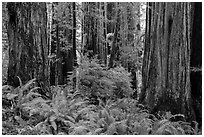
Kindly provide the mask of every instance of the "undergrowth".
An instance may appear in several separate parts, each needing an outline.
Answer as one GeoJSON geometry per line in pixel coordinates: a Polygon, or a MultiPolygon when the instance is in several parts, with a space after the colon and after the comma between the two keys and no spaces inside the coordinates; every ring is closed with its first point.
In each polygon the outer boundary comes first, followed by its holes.
{"type": "Polygon", "coordinates": [[[130,78],[130,74],[122,67],[113,68],[109,69],[103,67],[99,64],[97,64],[95,60],[90,61],[90,62],[85,60],[82,64],[79,71],[79,81],[80,81],[79,85],[80,91],[84,96],[89,97],[93,97],[93,96],[100,99],[114,99],[119,98],[128,97],[134,92],[131,88],[130,78]]]}
{"type": "Polygon", "coordinates": [[[44,97],[37,91],[41,88],[35,86],[35,79],[31,80],[24,85],[14,88],[8,85],[4,85],[2,91],[3,91],[2,96],[3,105],[2,114],[2,133],[7,135],[11,134],[20,135],[44,135],[48,134],[61,135],[155,135],[159,134],[166,135],[170,134],[172,135],[201,134],[201,131],[198,129],[197,122],[193,122],[195,126],[191,126],[191,124],[183,121],[172,121],[171,118],[184,115],[173,115],[169,112],[167,112],[159,118],[150,113],[142,104],[140,104],[135,100],[130,97],[132,93],[129,80],[128,73],[121,67],[108,70],[98,64],[94,61],[90,62],[84,62],[80,68],[79,80],[80,78],[79,89],[73,92],[68,86],[52,86],[50,90],[53,96],[49,99],[44,97]]]}

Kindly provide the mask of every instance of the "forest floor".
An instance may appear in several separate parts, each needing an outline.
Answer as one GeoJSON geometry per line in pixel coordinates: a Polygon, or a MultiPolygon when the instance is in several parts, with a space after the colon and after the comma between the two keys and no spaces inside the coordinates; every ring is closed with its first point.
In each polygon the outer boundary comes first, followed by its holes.
{"type": "Polygon", "coordinates": [[[201,134],[201,130],[199,130],[197,122],[190,123],[183,121],[174,121],[174,117],[183,117],[183,115],[173,115],[169,112],[166,112],[161,115],[157,114],[151,114],[147,108],[131,97],[133,90],[131,89],[128,74],[123,67],[118,67],[113,69],[107,70],[95,62],[86,61],[79,69],[80,72],[78,77],[79,81],[78,86],[73,88],[72,83],[64,85],[52,86],[48,92],[52,94],[49,98],[42,94],[40,87],[35,86],[36,79],[29,80],[29,82],[16,88],[8,85],[3,85],[2,90],[2,133],[5,135],[45,135],[49,134],[60,135],[144,135],[167,134],[179,135],[188,134],[201,134]]]}

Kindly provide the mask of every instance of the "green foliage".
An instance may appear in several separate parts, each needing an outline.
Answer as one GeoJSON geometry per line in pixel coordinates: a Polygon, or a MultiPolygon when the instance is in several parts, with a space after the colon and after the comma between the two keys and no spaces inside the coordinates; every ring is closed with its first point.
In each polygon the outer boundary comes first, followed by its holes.
{"type": "Polygon", "coordinates": [[[103,67],[94,60],[90,61],[83,61],[83,62],[80,68],[80,72],[79,77],[80,81],[79,85],[80,91],[84,96],[91,97],[92,95],[96,96],[100,98],[107,98],[105,99],[111,98],[113,99],[118,98],[127,97],[131,95],[132,94],[132,90],[130,86],[131,86],[130,81],[129,74],[124,68],[120,67],[115,68],[108,70],[107,69],[103,67]]]}
{"type": "Polygon", "coordinates": [[[79,104],[83,104],[85,102],[76,102],[76,100],[72,100],[68,102],[65,96],[64,92],[61,87],[57,86],[52,89],[52,93],[53,95],[51,100],[46,100],[41,97],[36,98],[28,102],[23,104],[25,110],[28,111],[30,116],[32,116],[38,114],[44,118],[46,120],[42,121],[35,126],[35,128],[44,132],[54,133],[54,134],[58,131],[59,125],[64,125],[69,126],[70,123],[75,123],[75,120],[72,113],[79,104]]]}
{"type": "MultiPolygon", "coordinates": [[[[174,115],[168,112],[163,115],[159,118],[157,118],[146,109],[134,99],[128,98],[116,99],[107,99],[106,104],[100,99],[98,105],[90,104],[87,100],[87,96],[83,95],[78,91],[74,92],[68,88],[70,87],[56,86],[51,87],[52,99],[46,99],[41,95],[37,93],[38,87],[33,86],[35,78],[27,83],[15,89],[12,87],[7,85],[3,86],[3,99],[6,99],[12,102],[10,106],[6,106],[7,104],[3,103],[3,134],[35,135],[40,134],[75,135],[150,135],[163,134],[161,135],[170,134],[174,135],[197,134],[201,134],[201,132],[198,128],[197,122],[194,122],[194,127],[189,123],[182,121],[172,121],[173,118],[178,117],[184,117],[180,114],[174,115]],[[18,105],[23,110],[24,114],[18,115],[12,110],[18,110],[13,108],[17,108],[18,105]],[[28,119],[25,119],[26,114],[28,119]]],[[[110,74],[114,73],[118,74],[118,69],[112,71],[110,74]]],[[[92,69],[99,65],[95,62],[93,67],[92,65],[92,69]]],[[[98,74],[94,70],[92,73],[98,74]]]]}
{"type": "MultiPolygon", "coordinates": [[[[39,96],[41,96],[40,94],[36,92],[39,88],[37,87],[35,87],[35,79],[33,79],[29,81],[24,85],[23,86],[19,77],[20,85],[20,86],[16,88],[12,88],[14,87],[8,85],[4,85],[2,88],[2,103],[3,107],[2,112],[3,121],[6,121],[3,127],[3,129],[7,131],[7,128],[11,126],[12,125],[19,124],[22,126],[28,125],[27,124],[27,122],[25,120],[27,116],[27,112],[23,111],[23,104],[28,101],[39,96]]],[[[17,131],[12,131],[15,132],[17,131]]]]}
{"type": "Polygon", "coordinates": [[[179,114],[173,115],[169,112],[166,112],[162,118],[161,120],[156,120],[154,123],[153,128],[153,132],[152,134],[169,135],[180,135],[191,134],[191,135],[193,134],[198,135],[196,134],[201,134],[201,131],[198,130],[198,123],[194,121],[193,122],[195,126],[196,127],[192,127],[190,123],[183,121],[172,121],[171,119],[175,118],[176,117],[183,117],[184,119],[184,115],[179,114]]]}
{"type": "MultiPolygon", "coordinates": [[[[5,102],[6,104],[6,101],[9,102],[11,102],[11,106],[6,106],[6,105],[5,106],[8,108],[9,107],[11,108],[11,110],[15,111],[19,108],[22,108],[22,104],[25,102],[26,102],[31,98],[36,97],[34,96],[39,96],[41,95],[35,92],[38,88],[39,87],[34,87],[34,84],[36,79],[33,79],[29,81],[24,85],[22,85],[22,83],[19,77],[18,77],[20,82],[20,86],[14,89],[13,87],[8,85],[4,85],[2,88],[2,98],[5,102]]],[[[4,106],[4,104],[2,105],[4,106]]]]}
{"type": "Polygon", "coordinates": [[[136,71],[139,70],[141,71],[142,67],[143,50],[143,48],[141,43],[140,41],[140,46],[138,43],[137,47],[127,46],[125,46],[121,47],[121,55],[120,60],[122,64],[125,68],[131,68],[131,69],[136,71]]]}

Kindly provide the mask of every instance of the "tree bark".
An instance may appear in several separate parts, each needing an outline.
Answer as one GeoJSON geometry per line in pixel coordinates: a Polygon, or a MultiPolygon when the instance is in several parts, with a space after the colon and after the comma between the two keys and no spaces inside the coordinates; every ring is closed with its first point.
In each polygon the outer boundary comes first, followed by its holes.
{"type": "MultiPolygon", "coordinates": [[[[76,6],[74,1],[72,4],[72,6],[73,12],[72,10],[73,14],[73,32],[72,30],[73,34],[72,37],[73,35],[72,41],[73,39],[72,45],[73,43],[73,62],[74,62],[73,66],[76,67],[77,66],[77,62],[76,49],[76,11],[75,10],[76,6]]],[[[76,80],[77,82],[76,78],[77,80],[76,72],[76,68],[74,68],[73,72],[74,76],[73,81],[73,89],[75,92],[76,88],[76,84],[77,86],[76,80]]]]}
{"type": "MultiPolygon", "coordinates": [[[[121,13],[119,8],[118,7],[117,13],[116,22],[114,35],[113,42],[111,46],[112,48],[110,57],[109,68],[113,68],[115,64],[114,61],[115,61],[117,52],[118,52],[118,48],[119,48],[117,44],[118,35],[120,27],[120,15],[121,13]]],[[[116,8],[118,5],[117,3],[117,5],[116,8]]]]}
{"type": "Polygon", "coordinates": [[[60,74],[59,76],[60,66],[60,51],[59,36],[59,25],[57,20],[56,29],[56,58],[55,73],[55,85],[58,85],[59,83],[59,78],[60,74]]]}
{"type": "Polygon", "coordinates": [[[190,61],[191,71],[190,75],[191,85],[192,105],[196,115],[196,121],[198,121],[200,128],[202,125],[202,13],[202,3],[198,2],[195,2],[194,5],[194,12],[192,33],[191,42],[192,40],[191,53],[191,57],[190,61]]]}
{"type": "Polygon", "coordinates": [[[74,1],[72,4],[73,12],[72,10],[73,14],[73,32],[72,30],[73,34],[73,39],[72,37],[73,43],[73,50],[74,62],[74,66],[77,66],[77,62],[76,49],[76,13],[75,8],[76,6],[74,1]]]}
{"type": "Polygon", "coordinates": [[[8,23],[8,30],[9,52],[9,56],[8,79],[8,84],[14,86],[20,86],[17,78],[18,75],[24,84],[29,80],[35,78],[39,81],[40,85],[44,88],[48,85],[49,81],[47,81],[48,77],[48,61],[47,56],[48,56],[47,33],[47,20],[46,3],[13,3],[15,2],[7,4],[9,20],[8,23]]]}
{"type": "MultiPolygon", "coordinates": [[[[108,21],[104,21],[104,36],[105,40],[104,47],[104,62],[105,66],[109,65],[107,63],[108,47],[108,44],[106,39],[108,38],[106,38],[107,32],[107,22],[108,21]]],[[[107,20],[107,4],[105,1],[104,6],[104,14],[105,20],[107,20]]]]}
{"type": "Polygon", "coordinates": [[[146,35],[143,65],[142,73],[143,79],[143,86],[142,91],[140,97],[140,102],[146,103],[150,109],[154,112],[161,111],[171,111],[173,114],[178,113],[184,114],[188,119],[194,119],[195,114],[192,110],[191,105],[190,78],[190,58],[191,46],[192,20],[193,22],[192,14],[193,8],[192,3],[147,3],[146,30],[146,35]]]}
{"type": "MultiPolygon", "coordinates": [[[[48,17],[47,27],[48,39],[47,37],[48,49],[48,55],[51,56],[52,41],[52,34],[51,36],[52,28],[52,23],[53,11],[52,13],[53,9],[52,8],[53,6],[51,2],[49,3],[47,3],[47,17],[48,15],[47,19],[48,17]]],[[[49,86],[51,83],[50,78],[51,80],[51,74],[50,76],[51,72],[51,61],[49,58],[48,63],[48,67],[49,65],[48,70],[48,76],[49,86]]]]}
{"type": "MultiPolygon", "coordinates": [[[[99,55],[99,53],[98,53],[101,48],[99,44],[97,43],[98,41],[100,45],[100,36],[98,32],[98,30],[101,28],[97,28],[98,25],[101,26],[103,25],[100,25],[102,21],[99,16],[99,11],[95,10],[95,7],[97,7],[97,3],[95,2],[84,2],[86,3],[82,3],[84,15],[83,26],[83,33],[84,37],[83,38],[83,42],[84,40],[87,41],[82,43],[85,44],[83,48],[84,48],[84,53],[87,53],[89,58],[93,58],[95,55],[99,55]],[[99,20],[99,22],[96,21],[99,20]]],[[[101,3],[99,3],[99,8],[101,5],[101,3]]]]}

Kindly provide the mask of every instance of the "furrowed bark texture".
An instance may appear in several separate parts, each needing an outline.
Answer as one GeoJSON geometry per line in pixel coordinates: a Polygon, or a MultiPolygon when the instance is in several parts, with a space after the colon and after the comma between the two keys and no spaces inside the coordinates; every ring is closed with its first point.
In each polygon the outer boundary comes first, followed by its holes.
{"type": "Polygon", "coordinates": [[[193,3],[148,3],[147,7],[146,32],[146,36],[144,56],[142,73],[143,77],[143,86],[142,91],[140,95],[140,101],[146,103],[152,111],[156,112],[159,111],[170,111],[175,114],[176,113],[180,113],[185,114],[188,118],[193,119],[195,115],[191,108],[191,101],[190,78],[190,67],[191,41],[193,17],[193,3]]]}
{"type": "Polygon", "coordinates": [[[196,115],[196,121],[198,121],[200,128],[202,125],[202,3],[200,2],[195,2],[194,5],[194,12],[192,32],[192,37],[191,56],[191,62],[190,60],[191,71],[190,75],[191,85],[192,105],[196,115]]]}
{"type": "Polygon", "coordinates": [[[47,36],[47,22],[46,3],[13,3],[15,2],[7,4],[9,20],[8,23],[8,29],[9,51],[9,56],[8,79],[8,84],[14,86],[18,86],[19,84],[17,77],[18,76],[20,77],[23,83],[24,83],[33,78],[37,78],[38,81],[42,82],[43,85],[47,85],[48,81],[47,82],[48,77],[47,73],[48,69],[48,61],[47,57],[48,53],[47,36]]]}

